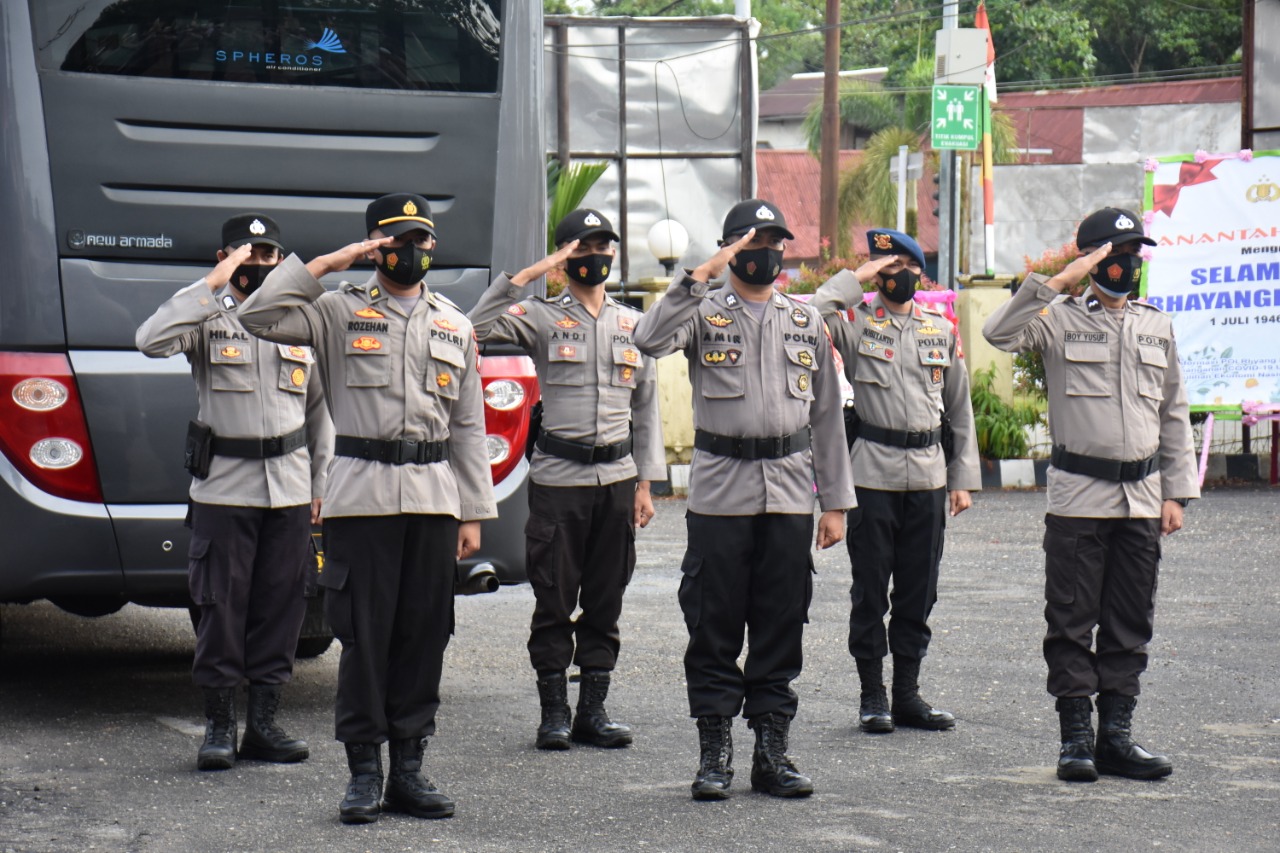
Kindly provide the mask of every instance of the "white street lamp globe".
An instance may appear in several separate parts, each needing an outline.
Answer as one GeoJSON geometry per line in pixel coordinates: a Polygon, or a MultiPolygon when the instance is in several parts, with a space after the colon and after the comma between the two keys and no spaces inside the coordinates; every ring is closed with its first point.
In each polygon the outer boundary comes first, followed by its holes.
{"type": "Polygon", "coordinates": [[[647,241],[649,249],[664,267],[669,275],[673,274],[676,261],[682,256],[689,246],[689,236],[685,227],[675,220],[665,219],[655,223],[648,232],[647,241]]]}

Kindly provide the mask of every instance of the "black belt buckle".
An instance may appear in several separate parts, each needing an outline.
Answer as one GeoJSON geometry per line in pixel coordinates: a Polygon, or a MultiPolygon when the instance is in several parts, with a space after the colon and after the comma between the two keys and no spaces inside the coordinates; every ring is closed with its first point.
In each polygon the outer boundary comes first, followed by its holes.
{"type": "Polygon", "coordinates": [[[283,436],[275,436],[261,439],[261,453],[263,458],[268,458],[283,455],[283,436]]]}
{"type": "Polygon", "coordinates": [[[774,436],[769,438],[768,447],[770,454],[770,458],[781,458],[789,454],[791,439],[790,435],[774,436]]]}
{"type": "Polygon", "coordinates": [[[396,464],[421,463],[420,457],[424,449],[418,441],[409,439],[402,439],[397,444],[396,464]]]}

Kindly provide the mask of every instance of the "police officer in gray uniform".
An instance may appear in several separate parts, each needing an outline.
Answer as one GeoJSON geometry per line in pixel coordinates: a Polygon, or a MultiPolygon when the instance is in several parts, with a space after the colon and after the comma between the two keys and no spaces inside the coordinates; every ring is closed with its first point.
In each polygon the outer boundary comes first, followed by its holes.
{"type": "Polygon", "coordinates": [[[829,341],[817,310],[777,292],[772,285],[782,268],[784,240],[793,238],[779,209],[768,201],[753,199],[734,205],[725,219],[720,250],[705,264],[676,276],[664,297],[638,323],[634,338],[641,351],[656,358],[680,350],[688,358],[696,433],[687,511],[688,542],[679,597],[690,636],[684,660],[691,714],[697,721],[702,759],[691,791],[695,800],[726,799],[732,778],[732,720],[741,710],[756,734],[751,787],[779,797],[808,797],[814,787],[786,755],[789,728],[798,700],[790,685],[802,669],[802,635],[812,594],[814,481],[822,510],[815,543],[823,549],[843,539],[844,511],[857,505],[844,435],[839,385],[829,341]],[[729,267],[729,284],[713,291],[708,283],[729,267]],[[736,665],[747,630],[749,647],[744,669],[736,665]]]}
{"type": "Polygon", "coordinates": [[[1045,549],[1048,687],[1060,716],[1061,744],[1057,775],[1067,781],[1095,781],[1100,773],[1143,779],[1161,778],[1173,772],[1169,758],[1146,751],[1131,740],[1131,720],[1152,634],[1161,537],[1181,529],[1185,504],[1199,495],[1188,407],[1170,316],[1131,297],[1141,279],[1140,245],[1151,244],[1134,212],[1106,207],[1087,216],[1076,233],[1080,256],[1052,278],[1030,274],[1010,301],[991,315],[982,332],[994,346],[1012,352],[1036,351],[1044,358],[1053,449],[1048,481],[1045,549]],[[1088,275],[1092,286],[1080,297],[1059,297],[1088,275]],[[1099,724],[1095,745],[1090,696],[1096,693],[1099,724]]]}
{"type": "Polygon", "coordinates": [[[452,816],[455,804],[420,773],[426,736],[433,734],[444,653],[452,631],[456,562],[479,547],[481,519],[495,517],[495,503],[484,439],[481,383],[470,321],[453,303],[428,289],[423,279],[437,241],[428,201],[418,194],[398,193],[375,199],[366,210],[367,238],[304,264],[291,254],[241,310],[242,322],[255,334],[287,344],[315,346],[337,434],[324,511],[326,612],[342,647],[336,705],[336,738],[345,744],[351,778],[339,815],[344,823],[375,822],[382,808],[429,819],[452,816]],[[345,283],[335,292],[326,292],[318,278],[347,268],[361,258],[373,261],[377,270],[364,284],[345,283]],[[380,743],[389,740],[390,772],[382,805],[383,772],[380,743]]]}
{"type": "Polygon", "coordinates": [[[275,720],[282,688],[290,679],[305,609],[304,586],[310,557],[310,525],[317,522],[334,437],[310,347],[279,345],[254,338],[243,329],[238,314],[242,303],[280,259],[279,226],[267,215],[247,212],[224,223],[218,264],[202,279],[174,294],[136,331],[136,346],[147,356],[159,358],[184,353],[190,363],[199,398],[199,419],[188,442],[194,478],[191,486],[189,586],[198,614],[193,680],[204,692],[207,724],[196,762],[200,770],[229,769],[237,759],[236,688],[246,680],[249,686],[246,728],[239,758],[295,763],[309,757],[308,744],[284,733],[275,720]]]}
{"type": "Polygon", "coordinates": [[[946,519],[972,506],[970,493],[981,485],[969,382],[957,333],[941,311],[912,301],[924,264],[924,254],[911,236],[887,228],[867,231],[870,259],[855,271],[842,270],[819,288],[811,304],[823,315],[854,391],[858,426],[850,454],[857,484],[858,508],[849,513],[848,541],[853,575],[849,646],[861,681],[860,728],[869,733],[891,733],[897,725],[934,730],[954,728],[954,715],[933,708],[919,696],[918,674],[932,635],[927,620],[936,601],[946,519]],[[893,706],[890,714],[883,678],[883,658],[893,652],[893,706]],[[949,423],[952,436],[950,461],[944,457],[943,423],[949,423]],[[862,283],[875,281],[879,292],[870,302],[864,302],[862,283]],[[893,601],[887,635],[883,620],[893,601]]]}
{"type": "Polygon", "coordinates": [[[527,567],[536,602],[528,645],[543,712],[536,743],[538,749],[568,750],[571,740],[608,748],[631,744],[631,728],[611,721],[604,707],[620,645],[619,621],[623,595],[635,566],[635,526],[646,526],[654,513],[649,481],[665,478],[665,460],[652,359],[642,356],[631,338],[641,313],[605,295],[603,285],[613,264],[617,235],[601,212],[584,208],[570,213],[556,227],[557,252],[512,276],[500,273],[470,313],[480,342],[514,342],[533,357],[540,378],[543,413],[532,461],[527,538],[527,567]],[[565,268],[569,280],[564,294],[543,299],[528,295],[527,285],[559,266],[565,268]],[[577,713],[570,726],[566,670],[572,661],[581,671],[577,713]]]}

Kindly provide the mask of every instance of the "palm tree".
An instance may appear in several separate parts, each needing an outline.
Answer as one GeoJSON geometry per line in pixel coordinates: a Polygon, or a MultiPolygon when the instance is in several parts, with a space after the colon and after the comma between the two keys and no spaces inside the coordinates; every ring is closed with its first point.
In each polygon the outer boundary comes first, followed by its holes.
{"type": "MultiPolygon", "coordinates": [[[[838,253],[844,257],[850,250],[850,230],[855,222],[884,223],[897,221],[897,192],[889,173],[889,161],[905,144],[911,152],[933,152],[928,143],[928,131],[931,112],[930,100],[935,67],[933,57],[920,57],[908,68],[897,90],[888,90],[859,81],[851,81],[842,86],[840,101],[842,121],[875,130],[868,142],[859,161],[841,175],[838,193],[838,253]],[[885,121],[886,114],[894,117],[892,122],[885,121]]],[[[1007,116],[997,111],[992,115],[993,157],[997,163],[1016,162],[1014,130],[1007,116]]],[[[812,105],[803,125],[809,150],[817,156],[821,146],[821,99],[812,105]]],[[[907,188],[907,231],[915,235],[917,226],[914,208],[916,195],[915,181],[910,181],[907,188]]],[[[930,156],[935,169],[937,156],[930,156]]]]}

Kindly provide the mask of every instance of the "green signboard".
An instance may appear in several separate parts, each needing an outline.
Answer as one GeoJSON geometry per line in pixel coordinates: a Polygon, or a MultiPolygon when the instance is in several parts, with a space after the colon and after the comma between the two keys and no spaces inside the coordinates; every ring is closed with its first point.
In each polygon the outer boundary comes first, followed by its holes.
{"type": "Polygon", "coordinates": [[[973,150],[978,148],[981,134],[980,103],[980,88],[971,86],[934,85],[932,97],[931,144],[934,149],[973,150]]]}

